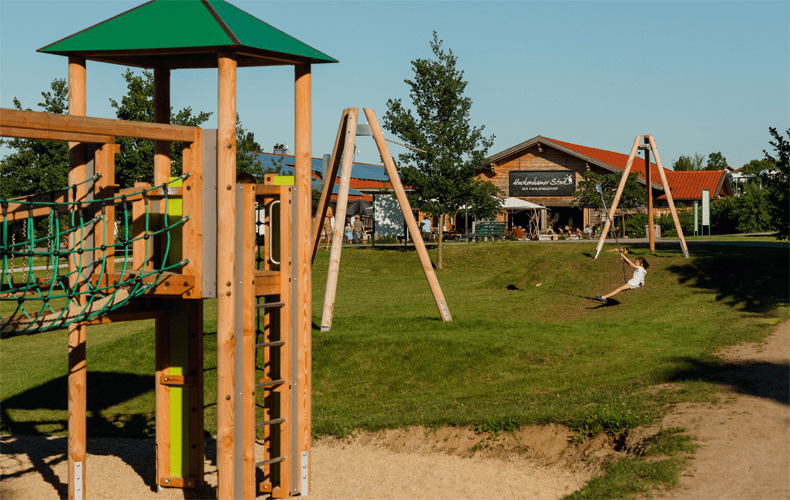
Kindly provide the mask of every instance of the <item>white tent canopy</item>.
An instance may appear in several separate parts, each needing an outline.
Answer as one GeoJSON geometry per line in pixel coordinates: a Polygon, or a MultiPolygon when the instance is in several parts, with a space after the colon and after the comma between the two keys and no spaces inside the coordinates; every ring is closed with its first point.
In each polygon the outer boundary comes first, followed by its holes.
{"type": "Polygon", "coordinates": [[[503,201],[502,209],[507,210],[545,210],[546,207],[513,197],[507,197],[503,201]]]}

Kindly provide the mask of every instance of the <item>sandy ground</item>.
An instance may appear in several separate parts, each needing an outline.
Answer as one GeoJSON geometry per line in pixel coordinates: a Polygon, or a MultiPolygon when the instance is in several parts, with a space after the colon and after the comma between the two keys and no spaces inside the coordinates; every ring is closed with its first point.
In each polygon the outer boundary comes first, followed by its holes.
{"type": "MultiPolygon", "coordinates": [[[[559,426],[525,428],[514,434],[493,438],[474,434],[469,430],[452,428],[429,432],[425,429],[394,430],[355,436],[350,439],[325,439],[314,443],[312,490],[308,496],[317,500],[350,499],[557,499],[579,488],[597,472],[596,464],[608,454],[618,454],[605,437],[579,444],[570,443],[571,432],[559,426]]],[[[722,389],[718,404],[686,404],[675,406],[662,422],[661,427],[683,427],[698,438],[699,448],[676,489],[661,493],[665,499],[757,499],[790,499],[790,411],[788,387],[790,380],[790,321],[781,325],[765,343],[735,346],[720,353],[727,364],[717,381],[722,389]]],[[[86,497],[92,499],[147,499],[215,498],[216,466],[211,460],[206,460],[206,486],[197,490],[168,489],[155,494],[153,484],[154,444],[152,440],[92,439],[88,441],[86,497]]],[[[67,498],[65,439],[22,436],[1,436],[0,441],[0,500],[67,498]]],[[[640,435],[649,436],[652,429],[642,429],[640,435]]],[[[212,443],[207,443],[207,456],[211,457],[212,443]]]]}

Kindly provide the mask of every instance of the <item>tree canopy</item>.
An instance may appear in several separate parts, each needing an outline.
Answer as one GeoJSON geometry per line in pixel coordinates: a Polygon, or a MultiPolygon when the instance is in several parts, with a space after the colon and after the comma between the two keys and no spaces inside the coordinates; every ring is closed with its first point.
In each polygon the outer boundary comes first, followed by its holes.
{"type": "MultiPolygon", "coordinates": [[[[58,190],[67,187],[68,157],[68,143],[61,141],[18,139],[0,140],[0,145],[16,150],[0,160],[0,196],[4,199],[58,190]]],[[[55,79],[50,86],[51,92],[42,92],[43,102],[37,103],[43,112],[62,114],[67,111],[68,101],[68,87],[65,79],[55,79]]],[[[21,102],[15,97],[13,102],[15,109],[23,110],[21,102]]]]}
{"type": "MultiPolygon", "coordinates": [[[[135,182],[144,182],[153,183],[153,141],[143,139],[120,137],[116,140],[120,147],[120,154],[116,156],[116,181],[124,188],[133,186],[135,182]]],[[[116,117],[122,120],[154,122],[154,89],[153,72],[144,69],[141,76],[127,68],[123,75],[127,83],[127,93],[120,102],[110,99],[111,106],[116,109],[116,117]]],[[[190,106],[175,113],[171,112],[170,124],[198,127],[208,119],[212,113],[200,112],[194,117],[190,106]]],[[[172,141],[171,146],[172,173],[179,176],[182,170],[181,159],[184,144],[172,141]]]]}
{"type": "Polygon", "coordinates": [[[724,170],[728,166],[726,158],[722,154],[721,152],[717,152],[709,154],[707,163],[705,169],[709,171],[717,171],[724,170]]]}
{"type": "MultiPolygon", "coordinates": [[[[596,186],[600,185],[607,208],[611,207],[618,187],[624,172],[614,172],[607,174],[600,174],[589,171],[583,174],[584,180],[580,182],[572,201],[572,207],[586,207],[604,210],[604,205],[596,186]]],[[[625,210],[631,210],[645,205],[647,201],[646,188],[638,183],[638,173],[631,171],[629,175],[618,203],[618,209],[625,210]]]]}
{"type": "Polygon", "coordinates": [[[775,163],[769,160],[765,159],[754,159],[747,163],[742,166],[741,173],[749,175],[758,175],[761,171],[766,170],[771,170],[775,168],[775,163]]]}
{"type": "Polygon", "coordinates": [[[672,170],[677,171],[695,171],[703,169],[704,156],[698,153],[694,153],[693,155],[687,156],[681,156],[674,162],[672,166],[672,170]]]}
{"type": "Polygon", "coordinates": [[[441,216],[457,213],[466,206],[479,218],[490,218],[502,204],[495,196],[499,191],[493,184],[475,177],[476,169],[481,167],[494,138],[483,136],[484,126],[474,127],[470,125],[471,98],[464,95],[468,82],[464,80],[464,71],[457,69],[457,58],[449,48],[446,52],[442,49],[442,42],[435,31],[430,46],[435,58],[412,60],[413,80],[403,80],[410,87],[411,109],[405,108],[400,98],[387,101],[387,111],[384,117],[384,127],[413,148],[397,156],[403,183],[411,189],[409,199],[413,206],[433,216],[441,216]]]}
{"type": "MultiPolygon", "coordinates": [[[[787,239],[790,232],[790,141],[786,140],[775,128],[769,126],[769,132],[774,140],[769,142],[774,149],[776,157],[764,150],[765,159],[775,164],[775,169],[767,175],[764,184],[770,204],[769,211],[773,226],[778,232],[779,239],[787,239]]],[[[790,139],[790,129],[785,130],[790,139]]]]}

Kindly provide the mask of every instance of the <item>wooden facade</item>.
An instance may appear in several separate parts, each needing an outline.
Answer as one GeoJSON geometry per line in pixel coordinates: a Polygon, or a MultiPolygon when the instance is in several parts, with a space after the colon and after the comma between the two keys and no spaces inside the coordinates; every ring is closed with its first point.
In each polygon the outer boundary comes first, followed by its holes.
{"type": "MultiPolygon", "coordinates": [[[[588,170],[602,175],[622,171],[623,166],[610,164],[594,156],[584,154],[568,147],[567,143],[562,143],[541,136],[537,137],[489,157],[485,165],[478,173],[478,178],[491,182],[499,188],[505,197],[514,197],[549,208],[548,215],[543,210],[540,225],[541,230],[553,225],[556,228],[583,228],[587,225],[593,226],[601,222],[606,217],[599,211],[589,207],[572,207],[573,194],[567,194],[552,196],[518,196],[516,192],[511,192],[511,172],[552,172],[573,174],[574,192],[584,179],[583,176],[588,170]]],[[[516,213],[506,215],[512,226],[522,225],[522,219],[528,215],[516,213]]],[[[664,193],[660,185],[653,183],[653,198],[664,193]]],[[[647,184],[643,176],[639,180],[643,185],[647,184]]]]}

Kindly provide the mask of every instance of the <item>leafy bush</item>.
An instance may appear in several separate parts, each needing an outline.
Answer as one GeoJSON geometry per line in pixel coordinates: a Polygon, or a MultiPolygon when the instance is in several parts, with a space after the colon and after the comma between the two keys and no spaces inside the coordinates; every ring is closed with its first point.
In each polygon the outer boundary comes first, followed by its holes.
{"type": "MultiPolygon", "coordinates": [[[[656,219],[655,223],[661,226],[661,232],[663,237],[676,237],[677,233],[671,213],[666,213],[656,219]]],[[[693,210],[678,210],[678,217],[683,234],[686,235],[693,234],[693,225],[694,217],[693,210]]]]}
{"type": "Polygon", "coordinates": [[[648,218],[647,213],[639,213],[628,216],[626,219],[625,228],[626,233],[629,238],[642,238],[646,237],[645,228],[648,218]]]}

